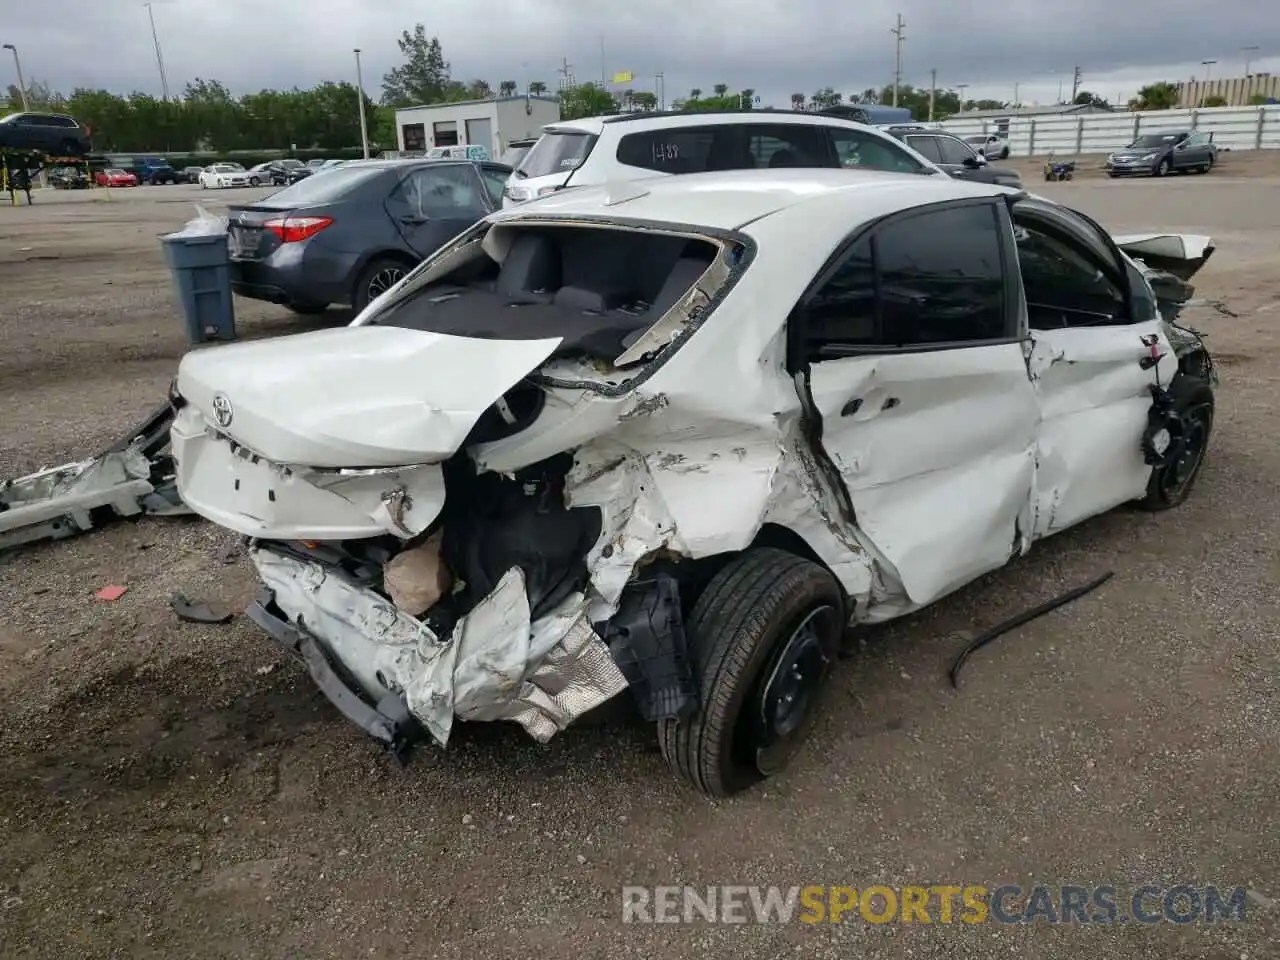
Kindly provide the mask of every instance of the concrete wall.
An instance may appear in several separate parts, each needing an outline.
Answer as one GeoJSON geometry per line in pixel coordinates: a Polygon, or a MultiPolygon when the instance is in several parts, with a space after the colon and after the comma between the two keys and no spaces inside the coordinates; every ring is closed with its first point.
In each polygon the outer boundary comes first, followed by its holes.
{"type": "MultiPolygon", "coordinates": [[[[1042,156],[1053,153],[1059,156],[1107,153],[1127,145],[1140,133],[1176,129],[1193,129],[1211,134],[1221,149],[1237,150],[1280,149],[1280,105],[1257,107],[1235,107],[1111,113],[1058,117],[1046,116],[1009,119],[1008,135],[1011,156],[1042,156]]],[[[979,119],[956,117],[942,122],[943,129],[959,136],[997,132],[997,118],[979,119]]]]}
{"type": "Polygon", "coordinates": [[[1209,96],[1219,96],[1224,98],[1229,106],[1245,106],[1253,95],[1280,100],[1280,77],[1269,74],[1254,74],[1247,77],[1227,78],[1205,82],[1190,81],[1178,84],[1179,98],[1179,107],[1191,108],[1196,106],[1209,96]]]}

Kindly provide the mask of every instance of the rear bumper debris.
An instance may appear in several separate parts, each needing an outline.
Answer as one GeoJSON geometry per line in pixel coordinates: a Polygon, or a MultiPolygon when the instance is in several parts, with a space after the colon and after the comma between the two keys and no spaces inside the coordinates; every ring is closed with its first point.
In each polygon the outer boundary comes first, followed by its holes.
{"type": "Polygon", "coordinates": [[[168,445],[168,432],[174,416],[174,407],[167,401],[101,455],[0,482],[0,551],[47,539],[62,539],[94,528],[106,512],[118,516],[190,514],[178,495],[174,484],[172,458],[164,452],[168,445]]]}
{"type": "Polygon", "coordinates": [[[440,745],[447,745],[455,716],[465,720],[514,720],[535,739],[545,743],[575,719],[627,688],[626,680],[588,619],[585,595],[574,593],[537,621],[531,621],[523,571],[515,567],[443,637],[340,570],[256,545],[250,555],[268,591],[247,610],[250,618],[305,664],[318,686],[343,715],[400,756],[426,732],[440,745]]]}

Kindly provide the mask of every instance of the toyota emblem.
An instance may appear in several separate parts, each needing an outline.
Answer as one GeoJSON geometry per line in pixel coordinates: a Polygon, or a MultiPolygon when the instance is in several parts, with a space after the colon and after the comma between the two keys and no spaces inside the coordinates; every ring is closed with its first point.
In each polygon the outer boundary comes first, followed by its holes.
{"type": "Polygon", "coordinates": [[[233,408],[229,398],[224,394],[218,393],[213,396],[212,403],[212,410],[217,426],[225,429],[231,425],[233,418],[233,408]]]}

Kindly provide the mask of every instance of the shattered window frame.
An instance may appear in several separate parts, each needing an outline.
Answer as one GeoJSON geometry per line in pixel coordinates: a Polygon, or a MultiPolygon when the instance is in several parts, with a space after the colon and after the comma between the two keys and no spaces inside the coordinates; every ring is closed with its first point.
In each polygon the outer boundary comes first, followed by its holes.
{"type": "Polygon", "coordinates": [[[491,256],[487,243],[494,228],[517,230],[544,227],[607,229],[678,236],[710,242],[720,249],[709,267],[675,304],[641,333],[636,342],[613,361],[614,371],[628,374],[619,384],[595,380],[569,379],[536,373],[527,378],[533,383],[556,388],[587,390],[608,397],[624,396],[655,373],[684,342],[696,332],[730,292],[757,255],[755,240],[735,230],[637,219],[596,216],[525,216],[494,221],[481,220],[433,253],[401,281],[395,293],[354,319],[348,326],[365,326],[418,290],[436,282],[481,255],[491,256]],[[626,368],[643,363],[633,374],[626,368]]]}

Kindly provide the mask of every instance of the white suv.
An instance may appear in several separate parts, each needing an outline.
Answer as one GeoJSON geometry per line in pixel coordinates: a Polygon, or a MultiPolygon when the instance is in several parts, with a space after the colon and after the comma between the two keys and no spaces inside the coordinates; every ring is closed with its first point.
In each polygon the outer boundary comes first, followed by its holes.
{"type": "Polygon", "coordinates": [[[631,114],[566,121],[548,125],[508,180],[503,195],[504,207],[541,197],[567,187],[593,185],[618,180],[634,180],[665,174],[785,167],[856,168],[919,174],[943,173],[937,166],[899,141],[868,125],[817,114],[774,111],[746,111],[721,113],[631,114]]]}

